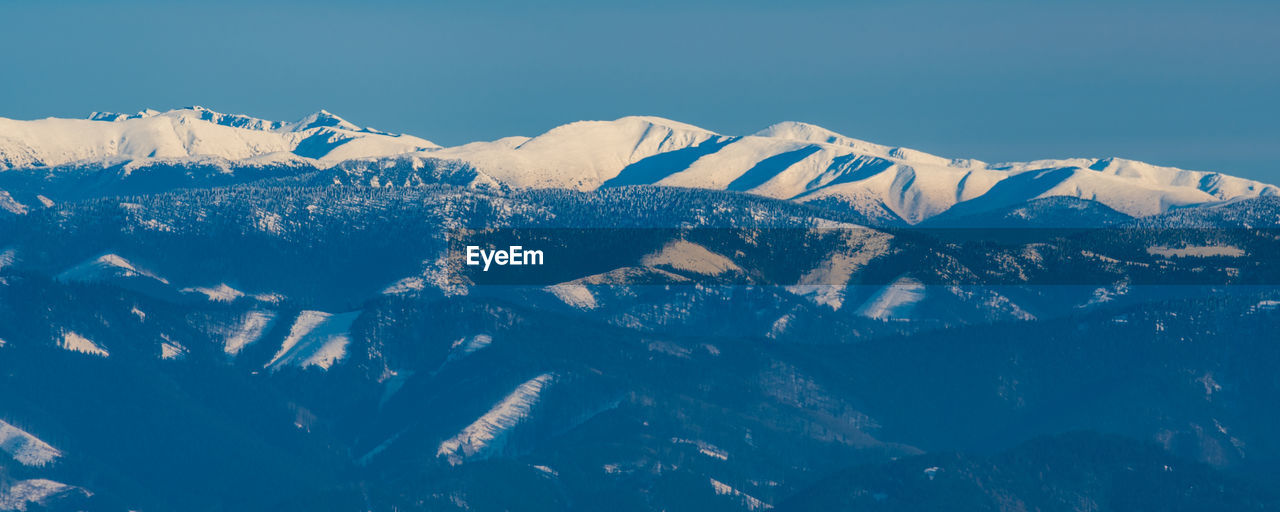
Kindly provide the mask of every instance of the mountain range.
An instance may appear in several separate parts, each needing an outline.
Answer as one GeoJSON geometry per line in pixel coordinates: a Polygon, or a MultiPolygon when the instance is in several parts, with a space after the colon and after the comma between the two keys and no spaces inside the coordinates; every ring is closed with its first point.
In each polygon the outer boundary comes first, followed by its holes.
{"type": "MultiPolygon", "coordinates": [[[[268,121],[247,116],[222,114],[198,106],[161,112],[149,110],[134,114],[94,113],[87,119],[47,119],[31,121],[0,120],[0,171],[22,170],[53,175],[61,168],[116,167],[126,177],[133,169],[159,166],[214,165],[229,173],[232,167],[286,166],[325,169],[343,164],[365,167],[387,161],[435,159],[460,162],[477,172],[477,181],[515,188],[559,188],[586,190],[632,185],[652,185],[735,191],[853,211],[881,223],[918,224],[940,216],[961,217],[1011,208],[1036,199],[1062,197],[1091,200],[1130,217],[1147,216],[1177,209],[1280,194],[1276,186],[1214,172],[1192,171],[1115,158],[1080,158],[992,164],[976,160],[946,158],[906,148],[885,146],[850,138],[811,124],[785,121],[746,136],[730,136],[658,117],[626,117],[611,121],[582,121],[556,127],[541,135],[442,147],[424,139],[362,128],[323,110],[295,122],[268,121]]],[[[0,209],[16,212],[39,206],[46,200],[34,198],[19,199],[0,182],[0,209]]]]}
{"type": "Polygon", "coordinates": [[[85,119],[0,122],[0,511],[245,510],[645,511],[886,510],[1275,510],[1280,504],[1275,325],[1280,321],[1280,198],[1274,186],[1227,176],[1107,158],[989,165],[871,144],[798,123],[782,123],[751,136],[728,136],[649,116],[568,124],[540,135],[449,147],[357,126],[324,111],[288,124],[191,108],[129,115],[98,113],[85,119]],[[530,269],[544,279],[493,283],[460,270],[455,245],[473,235],[546,243],[549,265],[530,269]],[[584,252],[568,259],[550,249],[559,242],[584,252]]]}

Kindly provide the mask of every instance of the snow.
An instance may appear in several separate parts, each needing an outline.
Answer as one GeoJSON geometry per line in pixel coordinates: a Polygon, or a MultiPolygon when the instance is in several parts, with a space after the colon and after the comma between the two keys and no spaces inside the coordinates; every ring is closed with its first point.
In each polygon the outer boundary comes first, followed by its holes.
{"type": "Polygon", "coordinates": [[[244,160],[282,153],[314,158],[322,162],[335,162],[351,158],[390,156],[438,148],[434,143],[416,137],[388,134],[358,127],[322,110],[295,123],[272,122],[249,117],[221,114],[198,106],[161,112],[150,111],[132,115],[97,113],[89,119],[47,119],[24,121],[0,118],[0,171],[13,168],[53,166],[83,161],[105,162],[204,157],[244,160]]]}
{"type": "Polygon", "coordinates": [[[456,359],[475,352],[490,345],[493,341],[492,336],[485,334],[479,334],[472,336],[463,338],[456,341],[451,345],[451,350],[450,359],[456,359]]]}
{"type": "Polygon", "coordinates": [[[1280,300],[1272,300],[1268,299],[1266,300],[1262,300],[1251,308],[1252,311],[1275,311],[1280,310],[1280,300]]]}
{"type": "Polygon", "coordinates": [[[550,293],[566,304],[575,308],[586,310],[596,309],[598,306],[595,295],[585,285],[578,283],[563,283],[544,288],[550,293]]]}
{"type": "Polygon", "coordinates": [[[672,444],[688,444],[697,447],[699,453],[705,456],[723,461],[729,459],[729,453],[707,442],[699,440],[692,440],[680,438],[671,438],[672,444]]]}
{"type": "Polygon", "coordinates": [[[421,291],[426,288],[426,283],[424,279],[419,277],[410,277],[399,280],[386,288],[381,292],[384,295],[403,295],[421,291]]]}
{"type": "Polygon", "coordinates": [[[85,490],[55,481],[44,479],[29,479],[15,482],[6,489],[0,489],[0,511],[26,511],[28,506],[32,504],[42,505],[49,497],[73,490],[78,491],[87,496],[92,495],[85,490]]]}
{"type": "Polygon", "coordinates": [[[239,323],[224,341],[224,352],[230,355],[236,355],[248,345],[260,339],[274,321],[277,313],[270,311],[253,310],[246,313],[242,318],[239,323]]]}
{"type": "Polygon", "coordinates": [[[797,283],[786,288],[789,292],[808,298],[817,304],[825,305],[837,311],[843,304],[846,288],[852,275],[872,260],[888,253],[892,236],[878,231],[857,228],[844,230],[844,238],[847,250],[843,252],[834,253],[828,260],[801,276],[797,283]]]}
{"type": "Polygon", "coordinates": [[[714,142],[718,144],[683,167],[652,177],[654,184],[711,189],[739,188],[757,195],[804,202],[833,199],[865,212],[880,204],[910,223],[918,223],[962,203],[976,211],[1004,207],[1043,197],[1066,196],[1099,201],[1132,216],[1159,214],[1173,207],[1212,203],[1236,198],[1280,194],[1280,187],[1215,173],[1156,166],[1122,159],[1076,159],[990,164],[976,160],[947,158],[905,148],[884,146],[850,138],[814,125],[792,122],[780,123],[749,136],[729,138],[691,126],[654,118],[624,118],[609,122],[581,122],[562,126],[532,139],[511,138],[444,149],[428,154],[463,161],[510,186],[593,189],[644,157],[714,142]],[[655,142],[655,133],[663,135],[660,142],[655,142]]]}
{"type": "Polygon", "coordinates": [[[627,166],[650,156],[695,145],[720,136],[715,133],[693,126],[661,118],[633,116],[610,121],[582,121],[564,125],[532,138],[507,138],[492,142],[481,142],[430,152],[430,156],[464,161],[503,183],[519,187],[557,187],[590,190],[616,176],[627,166]]]}
{"type": "Polygon", "coordinates": [[[70,331],[63,331],[61,341],[58,347],[71,351],[107,358],[109,355],[108,351],[87,338],[77,333],[70,331]]]}
{"type": "Polygon", "coordinates": [[[766,503],[714,478],[709,478],[710,483],[716,495],[733,497],[739,499],[746,508],[751,511],[758,511],[772,509],[772,505],[766,503]]]}
{"type": "Polygon", "coordinates": [[[38,467],[47,465],[62,455],[60,451],[34,436],[0,419],[0,450],[10,455],[15,461],[26,466],[38,467]]]}
{"type": "Polygon", "coordinates": [[[558,477],[559,473],[551,467],[543,465],[533,465],[532,467],[537,470],[541,472],[545,475],[552,478],[558,477]]]}
{"type": "Polygon", "coordinates": [[[25,215],[28,211],[27,207],[15,199],[6,191],[0,190],[0,210],[8,212],[17,215],[25,215]]]}
{"type": "Polygon", "coordinates": [[[727,258],[711,251],[702,246],[683,240],[678,240],[667,244],[658,252],[645,256],[642,260],[642,265],[650,267],[665,266],[680,270],[706,275],[718,275],[732,271],[740,272],[741,268],[727,258]]]}
{"type": "Polygon", "coordinates": [[[1146,249],[1147,253],[1153,255],[1158,255],[1166,257],[1239,257],[1245,255],[1245,251],[1237,247],[1229,246],[1186,245],[1185,247],[1176,248],[1165,246],[1153,246],[1146,249]]]}
{"type": "Polygon", "coordinates": [[[210,301],[217,302],[232,302],[237,299],[246,295],[244,293],[224,283],[212,287],[195,287],[183,288],[181,291],[185,293],[199,293],[205,295],[210,301]]]}
{"type": "Polygon", "coordinates": [[[263,367],[275,371],[287,365],[302,367],[316,366],[326,370],[346,356],[346,349],[350,341],[350,329],[353,322],[359,315],[359,311],[337,314],[309,310],[301,312],[295,321],[281,347],[269,362],[263,367]]]}
{"type": "Polygon", "coordinates": [[[65,271],[57,276],[58,280],[69,282],[91,282],[117,278],[144,277],[168,284],[167,280],[149,271],[138,268],[131,262],[116,254],[106,254],[96,258],[82,263],[65,271]]]}
{"type": "Polygon", "coordinates": [[[864,303],[857,312],[858,315],[868,318],[883,320],[901,320],[908,319],[913,306],[925,298],[925,286],[917,280],[902,276],[893,283],[883,288],[864,303]]]}
{"type": "Polygon", "coordinates": [[[446,458],[450,465],[458,465],[469,459],[482,459],[504,447],[507,436],[512,429],[527,418],[539,400],[541,392],[554,380],[553,374],[540,375],[521,384],[486,413],[452,437],[441,443],[436,456],[446,458]]]}
{"type": "Polygon", "coordinates": [[[161,343],[161,358],[165,360],[174,360],[184,358],[189,351],[187,348],[178,343],[171,340],[161,343]]]}
{"type": "Polygon", "coordinates": [[[16,251],[13,249],[6,249],[0,252],[0,270],[13,265],[16,260],[16,251]]]}

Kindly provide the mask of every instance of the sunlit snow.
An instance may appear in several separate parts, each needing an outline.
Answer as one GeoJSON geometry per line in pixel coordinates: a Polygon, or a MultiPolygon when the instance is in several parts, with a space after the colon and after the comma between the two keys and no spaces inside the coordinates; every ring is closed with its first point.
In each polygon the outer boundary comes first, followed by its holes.
{"type": "Polygon", "coordinates": [[[0,419],[0,450],[8,454],[18,463],[28,466],[44,466],[62,455],[60,451],[32,435],[0,419]]]}
{"type": "Polygon", "coordinates": [[[334,315],[330,313],[318,311],[302,311],[291,328],[281,347],[265,367],[273,371],[287,365],[303,367],[316,366],[326,370],[345,357],[347,346],[350,342],[349,331],[352,323],[359,315],[358,311],[334,315]]]}
{"type": "Polygon", "coordinates": [[[485,414],[451,438],[441,443],[436,456],[446,458],[451,465],[458,465],[471,458],[482,458],[504,447],[506,436],[512,428],[528,417],[544,389],[553,379],[552,374],[544,374],[523,383],[485,414]]]}

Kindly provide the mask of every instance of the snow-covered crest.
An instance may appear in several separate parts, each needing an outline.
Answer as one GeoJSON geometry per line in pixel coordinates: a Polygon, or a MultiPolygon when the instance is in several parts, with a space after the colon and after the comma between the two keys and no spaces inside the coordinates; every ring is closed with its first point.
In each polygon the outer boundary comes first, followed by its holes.
{"type": "Polygon", "coordinates": [[[87,119],[47,119],[24,121],[0,118],[0,170],[31,167],[47,167],[79,162],[114,162],[156,159],[184,159],[200,157],[216,157],[236,161],[274,155],[334,162],[353,158],[388,156],[438,148],[434,143],[412,136],[391,134],[357,126],[337,116],[322,110],[294,122],[269,121],[242,115],[223,114],[198,106],[164,111],[146,110],[133,114],[96,112],[87,119]]]}
{"type": "MultiPolygon", "coordinates": [[[[918,223],[945,212],[979,212],[1003,208],[1046,197],[1065,196],[1097,201],[1129,216],[1153,215],[1174,208],[1269,195],[1280,195],[1280,187],[1216,173],[1170,168],[1115,158],[1084,158],[991,164],[973,159],[943,157],[907,148],[875,144],[806,123],[784,121],[747,136],[730,136],[660,117],[634,116],[608,121],[581,121],[563,125],[532,137],[516,136],[443,148],[423,139],[363,128],[323,110],[293,122],[269,121],[248,116],[221,114],[198,106],[162,112],[149,110],[133,114],[95,113],[90,120],[50,119],[31,121],[0,120],[0,170],[91,163],[144,162],[157,159],[182,161],[287,162],[328,167],[347,159],[431,158],[464,162],[487,180],[510,187],[593,189],[604,187],[646,184],[740,191],[769,197],[841,207],[918,223]]],[[[20,215],[38,206],[29,198],[0,197],[0,209],[20,215]]]]}

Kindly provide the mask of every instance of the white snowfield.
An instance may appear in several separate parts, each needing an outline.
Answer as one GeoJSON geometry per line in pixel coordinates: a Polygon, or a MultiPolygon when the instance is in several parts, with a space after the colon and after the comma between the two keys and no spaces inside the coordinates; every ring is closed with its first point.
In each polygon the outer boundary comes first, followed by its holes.
{"type": "Polygon", "coordinates": [[[454,436],[441,443],[437,452],[437,457],[444,457],[452,465],[462,464],[466,459],[478,458],[482,459],[505,446],[506,437],[510,430],[529,416],[533,408],[539,400],[541,393],[554,378],[553,374],[542,374],[521,384],[488,412],[454,436]]]}
{"type": "Polygon", "coordinates": [[[6,453],[19,463],[24,465],[37,467],[47,465],[62,455],[60,451],[32,435],[0,419],[0,450],[6,453]]]}
{"type": "MultiPolygon", "coordinates": [[[[630,184],[651,184],[737,191],[802,202],[822,201],[864,212],[890,212],[909,223],[917,223],[956,207],[962,212],[976,212],[1007,207],[1038,198],[1064,196],[1098,201],[1125,214],[1140,216],[1162,213],[1174,207],[1211,204],[1237,199],[1280,194],[1276,186],[1212,172],[1192,171],[1115,158],[1081,158],[993,164],[971,159],[946,158],[906,148],[886,146],[854,139],[811,124],[784,121],[747,136],[729,136],[663,118],[635,116],[609,121],[581,121],[560,126],[533,137],[510,137],[443,148],[423,139],[362,128],[323,111],[293,123],[268,121],[192,107],[164,112],[146,111],[131,115],[95,114],[89,119],[0,120],[0,170],[75,164],[217,159],[248,165],[276,162],[299,162],[326,167],[348,159],[433,158],[461,161],[475,167],[483,178],[514,187],[591,189],[630,184]]],[[[20,215],[34,207],[0,194],[0,209],[20,215]]]]}

